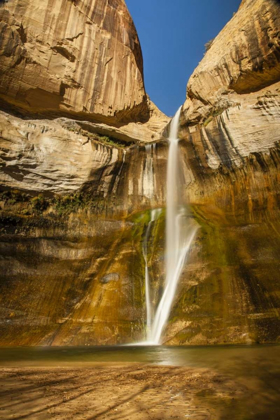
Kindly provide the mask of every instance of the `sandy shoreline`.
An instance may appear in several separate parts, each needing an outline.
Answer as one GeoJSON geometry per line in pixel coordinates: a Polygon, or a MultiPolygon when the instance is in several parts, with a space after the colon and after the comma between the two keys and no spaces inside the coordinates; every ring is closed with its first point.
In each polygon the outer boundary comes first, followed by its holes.
{"type": "Polygon", "coordinates": [[[177,419],[207,420],[246,418],[237,416],[240,409],[240,404],[247,392],[247,388],[228,377],[211,370],[180,367],[158,366],[130,363],[116,365],[106,364],[99,364],[92,367],[77,368],[53,367],[41,367],[26,368],[4,367],[0,368],[1,379],[0,402],[0,419],[37,419],[74,420],[112,419],[116,420],[177,419]],[[236,417],[232,417],[231,412],[236,413],[236,417]]]}

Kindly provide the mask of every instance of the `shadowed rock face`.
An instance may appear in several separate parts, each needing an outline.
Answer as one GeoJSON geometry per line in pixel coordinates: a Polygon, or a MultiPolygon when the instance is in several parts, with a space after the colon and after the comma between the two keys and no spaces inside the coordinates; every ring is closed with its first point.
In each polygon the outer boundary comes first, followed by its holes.
{"type": "Polygon", "coordinates": [[[135,28],[124,1],[106,0],[58,0],[45,2],[24,0],[7,2],[0,6],[0,29],[1,35],[0,52],[1,56],[0,73],[1,77],[0,90],[1,99],[33,114],[43,114],[50,112],[57,116],[58,113],[77,114],[114,124],[135,121],[146,121],[150,118],[143,80],[143,65],[141,49],[135,28]]]}
{"type": "MultiPolygon", "coordinates": [[[[144,314],[141,259],[132,239],[132,223],[115,220],[99,220],[94,216],[82,214],[58,220],[40,217],[33,217],[32,222],[19,218],[15,221],[17,230],[9,229],[4,235],[2,229],[1,252],[4,262],[1,278],[1,345],[32,345],[36,344],[61,345],[111,344],[140,339],[142,335],[144,314]]],[[[2,225],[6,226],[2,215],[2,225]]]]}
{"type": "MultiPolygon", "coordinates": [[[[87,146],[77,141],[77,135],[70,132],[67,150],[72,152],[67,156],[63,138],[57,138],[57,143],[45,143],[46,151],[42,152],[42,143],[36,145],[21,158],[19,149],[10,150],[11,159],[3,172],[2,184],[24,188],[25,192],[8,188],[0,194],[0,246],[2,258],[0,310],[1,345],[73,345],[126,343],[143,340],[145,331],[145,292],[144,287],[145,269],[142,251],[142,243],[150,217],[149,207],[163,205],[165,200],[165,178],[167,146],[163,144],[126,148],[103,144],[97,141],[89,141],[87,146]],[[71,177],[65,178],[61,167],[71,167],[71,177]],[[60,155],[65,157],[63,165],[60,155]]],[[[164,223],[162,219],[160,227],[155,230],[154,246],[157,258],[151,256],[151,260],[161,260],[160,269],[162,273],[164,223]]],[[[158,277],[156,285],[158,290],[161,281],[158,277]]]]}

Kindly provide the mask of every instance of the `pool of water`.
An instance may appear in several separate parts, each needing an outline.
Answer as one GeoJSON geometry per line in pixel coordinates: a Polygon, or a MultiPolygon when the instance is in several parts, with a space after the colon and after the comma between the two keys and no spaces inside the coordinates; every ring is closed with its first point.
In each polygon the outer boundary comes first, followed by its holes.
{"type": "Polygon", "coordinates": [[[279,374],[280,370],[280,346],[276,345],[259,345],[257,346],[203,346],[193,347],[149,346],[105,346],[83,347],[32,347],[0,348],[0,366],[25,366],[29,367],[34,366],[60,366],[75,365],[88,366],[98,363],[140,363],[162,365],[183,366],[201,368],[209,368],[235,374],[243,374],[244,370],[248,373],[252,373],[259,374],[261,369],[272,371],[279,374]]]}
{"type": "MultiPolygon", "coordinates": [[[[218,403],[215,398],[211,404],[216,404],[218,409],[222,404],[226,404],[224,414],[221,418],[229,420],[235,419],[246,420],[278,420],[280,416],[279,412],[280,402],[280,345],[261,345],[257,346],[182,347],[148,346],[80,347],[0,348],[0,367],[44,367],[48,368],[59,367],[84,368],[100,364],[107,366],[116,364],[137,363],[162,366],[181,366],[193,369],[206,368],[230,378],[245,392],[240,401],[235,404],[227,400],[218,403]],[[235,413],[231,413],[234,406],[235,413]]],[[[201,397],[202,407],[207,399],[207,397],[201,397]]]]}

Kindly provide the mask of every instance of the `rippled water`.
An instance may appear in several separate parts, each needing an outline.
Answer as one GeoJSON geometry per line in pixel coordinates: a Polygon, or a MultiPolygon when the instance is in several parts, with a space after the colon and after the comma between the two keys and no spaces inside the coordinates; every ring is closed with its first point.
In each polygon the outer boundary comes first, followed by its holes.
{"type": "Polygon", "coordinates": [[[270,370],[272,374],[280,374],[280,346],[276,345],[260,345],[258,346],[202,346],[197,347],[145,346],[105,346],[83,347],[32,347],[0,348],[0,366],[38,366],[47,365],[60,366],[76,364],[90,365],[97,363],[123,363],[128,362],[143,363],[161,365],[169,365],[217,369],[224,372],[235,375],[251,374],[260,375],[262,367],[270,370]]]}

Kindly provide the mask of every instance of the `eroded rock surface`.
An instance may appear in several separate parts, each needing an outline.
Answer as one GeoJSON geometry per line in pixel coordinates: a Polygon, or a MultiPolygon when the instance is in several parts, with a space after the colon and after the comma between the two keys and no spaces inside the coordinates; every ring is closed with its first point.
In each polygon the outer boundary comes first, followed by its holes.
{"type": "Polygon", "coordinates": [[[99,116],[102,120],[107,118],[113,121],[132,120],[132,113],[137,118],[148,119],[148,112],[143,81],[143,66],[141,50],[137,34],[132,20],[128,12],[124,1],[81,0],[77,1],[61,0],[42,2],[32,2],[25,0],[5,3],[0,9],[1,27],[1,97],[7,101],[35,113],[50,111],[60,111],[99,116]]]}
{"type": "Polygon", "coordinates": [[[143,62],[141,48],[135,27],[124,1],[82,0],[61,0],[42,2],[32,2],[26,0],[0,3],[0,98],[5,104],[6,109],[18,110],[32,119],[34,115],[48,115],[52,116],[69,115],[84,119],[116,126],[129,125],[125,131],[136,137],[142,137],[142,141],[152,141],[164,127],[168,120],[150,101],[146,95],[143,78],[143,62]],[[157,113],[156,125],[153,117],[157,113]],[[136,123],[148,123],[140,126],[136,123]]]}
{"type": "Polygon", "coordinates": [[[0,159],[1,172],[0,177],[0,183],[4,186],[13,189],[20,189],[33,194],[45,193],[66,195],[88,189],[92,192],[93,197],[111,198],[116,195],[122,202],[122,208],[127,209],[131,203],[140,208],[141,202],[152,203],[163,203],[165,195],[164,188],[164,177],[167,147],[163,144],[138,145],[136,140],[127,136],[126,140],[131,140],[130,146],[127,142],[121,142],[118,138],[118,129],[108,131],[113,137],[94,133],[97,125],[84,121],[78,122],[64,118],[53,120],[25,120],[0,112],[1,136],[0,159]]]}
{"type": "MultiPolygon", "coordinates": [[[[104,15],[101,2],[92,2],[92,25],[83,21],[89,12],[83,13],[86,2],[57,2],[67,6],[68,20],[76,22],[71,31],[83,22],[90,40],[94,30],[98,41],[105,36],[105,44],[120,51],[127,51],[127,82],[132,84],[130,103],[113,91],[114,107],[110,112],[106,95],[96,96],[87,110],[81,110],[81,95],[85,95],[83,82],[79,79],[82,87],[69,85],[62,93],[62,102],[49,106],[57,92],[49,83],[56,83],[46,68],[41,74],[46,81],[46,108],[56,111],[50,118],[18,117],[6,112],[1,113],[1,223],[2,279],[0,307],[1,344],[51,344],[55,345],[108,344],[141,340],[145,334],[145,298],[144,289],[145,271],[142,245],[151,217],[150,208],[164,207],[166,187],[167,142],[158,143],[167,120],[147,98],[143,101],[143,80],[135,79],[139,48],[120,39],[113,25],[105,28],[106,19],[95,22],[96,18],[104,15]]],[[[280,121],[279,23],[280,5],[278,1],[243,0],[239,10],[218,36],[192,76],[188,85],[188,96],[182,112],[180,137],[182,168],[181,176],[185,189],[182,199],[191,203],[192,213],[200,227],[183,274],[164,340],[168,344],[212,344],[278,342],[280,336],[279,263],[280,241],[279,211],[280,121]]],[[[27,41],[33,33],[26,30],[25,19],[30,19],[30,30],[38,24],[32,21],[31,7],[24,0],[1,8],[7,31],[15,30],[14,38],[4,37],[13,54],[5,56],[4,63],[10,63],[19,48],[26,48],[27,53],[39,55],[37,42],[31,47],[27,41]],[[12,9],[19,4],[31,14],[17,21],[20,11],[12,18],[12,9]],[[17,46],[13,44],[17,36],[24,38],[17,46]]],[[[155,307],[160,298],[164,281],[164,247],[165,229],[163,208],[160,218],[150,229],[148,259],[153,303],[155,307]]],[[[29,68],[24,59],[4,73],[11,83],[5,83],[2,92],[4,100],[29,113],[39,104],[34,99],[24,104],[27,89],[19,89],[20,79],[17,75],[21,67],[29,68]]],[[[71,55],[60,60],[62,50],[38,41],[45,55],[58,62],[58,83],[66,77],[59,65],[67,59],[67,72],[80,65],[71,55]]],[[[135,33],[121,1],[119,9],[115,10],[116,3],[108,1],[107,11],[110,19],[115,15],[119,31],[121,21],[129,34],[135,33]]],[[[113,86],[109,76],[115,73],[95,69],[90,84],[99,75],[106,85],[113,86]]],[[[85,33],[67,42],[76,46],[84,60],[85,33]]],[[[51,26],[48,30],[57,39],[70,31],[63,19],[62,34],[51,26]]],[[[53,14],[49,3],[37,7],[53,14]]],[[[116,55],[105,67],[119,64],[116,55]]],[[[23,79],[29,75],[23,70],[23,79]]]]}
{"type": "Polygon", "coordinates": [[[187,91],[188,98],[184,106],[184,113],[189,123],[201,122],[214,113],[220,112],[233,106],[239,106],[241,95],[259,91],[264,87],[271,86],[280,80],[280,40],[279,29],[280,25],[279,2],[275,0],[264,1],[260,0],[254,1],[247,0],[224,28],[213,41],[208,51],[188,82],[187,91]]]}
{"type": "Polygon", "coordinates": [[[0,80],[1,109],[0,114],[1,252],[4,266],[1,277],[1,344],[26,344],[80,344],[113,343],[142,338],[144,314],[143,301],[141,243],[134,245],[135,223],[126,220],[127,214],[164,202],[164,176],[167,147],[144,144],[161,140],[161,134],[169,120],[149,99],[144,88],[142,55],[137,33],[124,1],[82,0],[57,0],[44,2],[15,1],[1,2],[0,9],[0,80]]]}
{"type": "Polygon", "coordinates": [[[186,189],[187,194],[200,228],[183,277],[177,302],[174,308],[166,338],[170,344],[186,343],[199,344],[274,342],[280,339],[279,260],[278,255],[280,248],[279,206],[280,128],[280,47],[279,41],[280,21],[280,5],[278,1],[270,0],[265,2],[244,0],[239,10],[216,38],[190,79],[187,89],[188,96],[183,108],[181,135],[186,165],[190,174],[186,189]]]}

